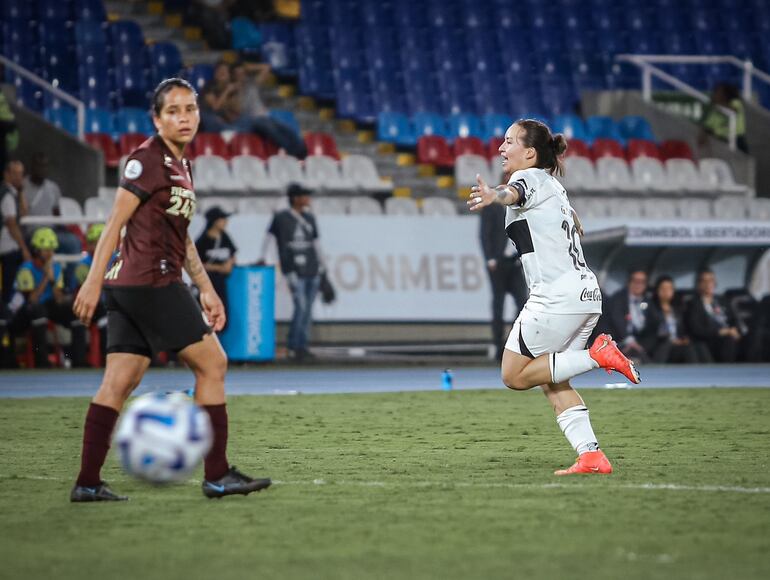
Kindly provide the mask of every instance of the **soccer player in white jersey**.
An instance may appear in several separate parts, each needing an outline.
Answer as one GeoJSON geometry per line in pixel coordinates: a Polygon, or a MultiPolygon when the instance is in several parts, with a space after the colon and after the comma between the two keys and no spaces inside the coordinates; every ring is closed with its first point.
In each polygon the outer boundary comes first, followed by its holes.
{"type": "Polygon", "coordinates": [[[582,228],[564,189],[553,175],[562,173],[561,158],[568,144],[562,134],[552,135],[546,124],[533,120],[520,120],[509,127],[500,149],[504,173],[511,176],[507,184],[490,188],[479,175],[467,201],[471,211],[477,211],[495,202],[506,206],[505,229],[520,254],[530,294],[529,298],[514,324],[507,340],[502,360],[502,380],[509,389],[524,390],[540,386],[555,410],[557,422],[578,455],[576,463],[567,469],[555,471],[556,475],[583,473],[612,473],[612,465],[600,449],[589,419],[588,410],[579,394],[570,386],[569,379],[595,368],[619,371],[635,384],[641,380],[634,366],[620,351],[610,335],[600,334],[589,350],[584,347],[601,314],[601,293],[595,275],[586,265],[580,241],[582,228]]]}

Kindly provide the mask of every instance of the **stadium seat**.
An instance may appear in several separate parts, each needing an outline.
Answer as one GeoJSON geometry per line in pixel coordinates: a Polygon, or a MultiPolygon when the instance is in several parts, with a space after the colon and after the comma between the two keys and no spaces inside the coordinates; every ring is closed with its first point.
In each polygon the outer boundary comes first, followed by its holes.
{"type": "Polygon", "coordinates": [[[382,112],[378,114],[377,129],[377,140],[394,143],[400,146],[413,147],[416,145],[416,139],[414,131],[408,118],[403,114],[396,112],[382,112]]]}
{"type": "Polygon", "coordinates": [[[114,203],[116,197],[117,191],[117,187],[101,186],[98,191],[98,197],[111,205],[114,203]]]}
{"type": "Polygon", "coordinates": [[[655,138],[649,123],[644,117],[638,116],[626,116],[617,121],[621,136],[626,140],[635,139],[640,139],[655,142],[655,138]]]}
{"type": "Polygon", "coordinates": [[[715,195],[718,193],[710,189],[706,183],[702,182],[699,171],[694,162],[688,159],[676,158],[672,158],[665,161],[665,165],[669,181],[681,190],[702,193],[710,193],[715,195]]]}
{"type": "Polygon", "coordinates": [[[341,193],[350,193],[356,188],[356,184],[341,173],[337,161],[332,157],[324,155],[309,155],[305,160],[305,176],[306,184],[312,189],[328,193],[332,192],[341,193]]]}
{"type": "Polygon", "coordinates": [[[237,199],[237,214],[272,214],[276,209],[276,198],[258,197],[246,197],[237,199]]]}
{"type": "Polygon", "coordinates": [[[141,27],[135,21],[129,20],[118,20],[120,21],[111,22],[108,29],[114,45],[124,47],[130,50],[142,50],[145,44],[144,37],[141,27]]]}
{"type": "Polygon", "coordinates": [[[703,220],[711,219],[712,215],[711,204],[707,199],[687,198],[678,201],[679,216],[684,219],[703,220]]]}
{"type": "Polygon", "coordinates": [[[198,64],[189,68],[184,75],[187,80],[193,85],[199,93],[203,90],[205,86],[213,77],[213,65],[209,64],[198,64]]]}
{"type": "Polygon", "coordinates": [[[337,197],[318,197],[313,199],[312,204],[312,209],[315,214],[320,215],[345,215],[347,212],[347,201],[345,198],[337,197]]]}
{"type": "Polygon", "coordinates": [[[667,140],[660,144],[659,149],[663,160],[676,159],[682,159],[695,160],[691,149],[687,142],[679,140],[667,140]]]}
{"type": "Polygon", "coordinates": [[[348,155],[341,161],[342,175],[349,181],[365,192],[370,193],[374,193],[391,192],[393,188],[392,182],[382,179],[379,175],[375,163],[371,158],[361,155],[348,155]]]}
{"type": "Polygon", "coordinates": [[[147,51],[148,59],[150,66],[152,86],[156,85],[165,79],[177,76],[183,67],[182,58],[176,44],[169,42],[158,42],[148,46],[147,51]]]}
{"type": "Polygon", "coordinates": [[[455,204],[450,199],[443,197],[427,197],[422,199],[421,209],[424,216],[453,216],[457,215],[457,210],[455,204]]]}
{"type": "Polygon", "coordinates": [[[106,166],[112,168],[117,167],[120,159],[120,153],[117,145],[109,134],[101,133],[86,133],[85,138],[87,143],[102,152],[106,166]]]}
{"type": "Polygon", "coordinates": [[[118,110],[114,119],[116,131],[121,134],[128,133],[140,133],[146,135],[154,134],[155,130],[147,111],[142,109],[136,108],[125,107],[118,110]]]}
{"type": "Polygon", "coordinates": [[[602,157],[596,160],[595,166],[598,180],[608,189],[624,191],[633,191],[639,189],[632,178],[628,165],[625,160],[615,157],[602,157]]]}
{"type": "Polygon", "coordinates": [[[301,164],[296,158],[284,155],[271,155],[267,160],[269,175],[284,188],[293,182],[304,186],[307,186],[301,164]]]}
{"type": "Polygon", "coordinates": [[[486,155],[488,159],[493,160],[500,160],[500,153],[499,148],[505,139],[501,136],[502,137],[492,137],[489,141],[487,145],[486,155]]]}
{"type": "Polygon", "coordinates": [[[564,160],[564,176],[558,178],[568,192],[585,190],[590,191],[602,191],[606,189],[605,185],[599,181],[594,165],[589,158],[576,156],[568,157],[564,160]]]}
{"type": "Polygon", "coordinates": [[[228,213],[235,213],[238,209],[238,199],[232,197],[212,196],[206,195],[197,197],[197,214],[204,215],[210,208],[217,207],[228,213]]]}
{"type": "Polygon", "coordinates": [[[57,108],[55,109],[46,109],[44,112],[44,118],[50,123],[62,130],[74,135],[77,134],[77,117],[75,111],[70,108],[57,108]]]}
{"type": "Polygon", "coordinates": [[[255,193],[270,193],[277,194],[281,192],[283,188],[282,184],[270,177],[267,172],[264,161],[260,157],[249,155],[234,155],[230,161],[232,174],[234,179],[239,182],[245,191],[251,191],[255,193]]]}
{"type": "Polygon", "coordinates": [[[86,109],[85,130],[86,133],[107,133],[112,134],[115,130],[111,113],[109,111],[101,109],[86,109]]]}
{"type": "Polygon", "coordinates": [[[588,140],[588,134],[581,118],[574,115],[557,115],[554,119],[551,129],[555,133],[562,133],[567,139],[570,146],[574,138],[583,141],[588,140]]]}
{"type": "Polygon", "coordinates": [[[61,197],[59,201],[60,216],[68,218],[79,218],[83,216],[83,210],[79,202],[73,198],[65,197],[61,197]]]}
{"type": "Polygon", "coordinates": [[[598,138],[594,140],[591,150],[594,159],[598,159],[602,157],[615,157],[625,159],[625,153],[621,144],[618,140],[603,138],[598,138]]]}
{"type": "Polygon", "coordinates": [[[360,196],[358,197],[354,197],[350,199],[348,205],[349,213],[352,215],[382,215],[383,210],[381,204],[376,200],[370,197],[360,196]]]}
{"type": "Polygon", "coordinates": [[[422,136],[438,136],[445,138],[449,136],[448,130],[444,118],[439,115],[431,113],[416,113],[412,118],[412,122],[415,130],[415,134],[418,138],[422,136]]]}
{"type": "Polygon", "coordinates": [[[204,192],[219,193],[244,193],[246,190],[243,183],[234,177],[227,162],[224,158],[214,155],[204,154],[196,157],[195,161],[192,166],[195,185],[196,190],[200,190],[204,192]]]}
{"type": "Polygon", "coordinates": [[[726,220],[743,220],[747,219],[749,211],[749,204],[750,200],[743,198],[732,196],[724,196],[714,200],[712,210],[713,215],[719,219],[726,220]]]}
{"type": "Polygon", "coordinates": [[[699,166],[701,181],[714,191],[725,194],[731,194],[744,195],[748,193],[749,189],[747,186],[736,183],[731,169],[729,165],[724,159],[708,158],[700,159],[699,166]]]}
{"type": "Polygon", "coordinates": [[[634,182],[641,189],[658,192],[663,191],[673,192],[679,189],[677,185],[669,181],[665,168],[661,161],[652,157],[637,157],[631,161],[631,170],[634,182]]]}
{"type": "Polygon", "coordinates": [[[625,143],[618,126],[611,117],[603,116],[591,116],[586,119],[585,124],[586,131],[591,141],[599,139],[611,139],[617,141],[622,145],[625,143]]]}
{"type": "Polygon", "coordinates": [[[388,215],[397,215],[401,216],[418,215],[419,211],[418,205],[414,199],[406,197],[390,197],[385,200],[385,213],[388,215]]]}
{"type": "Polygon", "coordinates": [[[228,147],[220,133],[198,133],[186,153],[190,159],[194,159],[199,156],[203,155],[212,156],[217,156],[225,159],[229,159],[230,153],[228,147]]]}
{"type": "Polygon", "coordinates": [[[640,157],[650,157],[656,159],[661,160],[661,156],[657,146],[654,142],[648,140],[632,138],[628,140],[627,153],[627,157],[629,161],[633,160],[640,157]]]}
{"type": "Polygon", "coordinates": [[[609,208],[605,198],[576,196],[570,198],[570,204],[581,219],[602,219],[608,217],[609,208]]]}
{"type": "Polygon", "coordinates": [[[569,139],[567,150],[565,153],[565,157],[577,156],[592,159],[591,149],[587,143],[580,139],[569,139]]]}
{"type": "Polygon", "coordinates": [[[328,133],[320,132],[308,132],[304,137],[307,148],[308,156],[328,156],[338,161],[340,157],[334,137],[328,133]]]}
{"type": "Polygon", "coordinates": [[[90,197],[85,200],[84,207],[84,216],[101,220],[106,220],[112,208],[112,204],[101,198],[97,197],[90,197]]]}
{"type": "Polygon", "coordinates": [[[678,203],[676,199],[662,198],[651,198],[645,200],[644,213],[645,217],[652,219],[669,220],[678,218],[678,203]]]}
{"type": "Polygon", "coordinates": [[[471,187],[477,183],[476,174],[480,175],[487,183],[493,186],[497,185],[498,177],[489,165],[499,167],[499,164],[495,165],[494,161],[490,164],[484,156],[469,154],[464,154],[457,157],[454,169],[455,182],[458,187],[471,187]]]}
{"type": "Polygon", "coordinates": [[[770,221],[770,199],[762,198],[751,199],[751,204],[749,208],[749,219],[770,221]]]}
{"type": "Polygon", "coordinates": [[[417,157],[418,163],[435,165],[442,168],[451,168],[454,164],[454,158],[449,146],[443,137],[435,135],[425,135],[418,138],[417,149],[417,157]]]}
{"type": "Polygon", "coordinates": [[[148,139],[146,135],[139,133],[125,133],[119,136],[118,146],[119,152],[121,157],[129,155],[134,150],[148,139]]]}
{"type": "Polygon", "coordinates": [[[512,120],[508,115],[496,114],[485,114],[482,119],[483,141],[489,141],[494,137],[502,139],[509,126],[512,124],[512,120]]]}
{"type": "Polygon", "coordinates": [[[482,156],[482,157],[486,155],[485,144],[477,137],[472,136],[468,137],[459,137],[455,139],[453,150],[455,156],[466,154],[470,154],[482,156]]]}
{"type": "Polygon", "coordinates": [[[479,138],[483,136],[483,132],[479,118],[474,115],[465,113],[451,115],[448,119],[448,128],[450,137],[454,139],[458,137],[463,138],[474,137],[479,138]]]}
{"type": "Polygon", "coordinates": [[[264,160],[268,157],[266,145],[259,136],[249,133],[236,133],[228,143],[229,155],[233,157],[241,155],[248,156],[255,156],[264,160]]]}
{"type": "Polygon", "coordinates": [[[607,203],[610,217],[621,218],[628,220],[636,220],[644,216],[645,206],[645,201],[633,198],[613,197],[607,199],[607,203]]]}

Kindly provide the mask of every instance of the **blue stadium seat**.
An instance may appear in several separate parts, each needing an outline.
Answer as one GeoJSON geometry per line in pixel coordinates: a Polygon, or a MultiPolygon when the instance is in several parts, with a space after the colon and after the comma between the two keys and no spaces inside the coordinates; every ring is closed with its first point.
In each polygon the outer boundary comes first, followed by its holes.
{"type": "Polygon", "coordinates": [[[80,22],[86,21],[90,21],[102,23],[106,22],[107,18],[106,12],[102,0],[73,0],[73,13],[76,20],[80,22]]]}
{"type": "Polygon", "coordinates": [[[408,118],[403,114],[396,112],[382,112],[378,114],[377,127],[377,140],[394,143],[400,146],[412,147],[416,146],[417,141],[414,130],[408,118]]]}
{"type": "Polygon", "coordinates": [[[75,24],[75,40],[79,50],[84,46],[105,47],[106,43],[106,33],[105,28],[101,23],[93,21],[77,21],[75,24]]]}
{"type": "Polygon", "coordinates": [[[183,75],[196,89],[200,93],[205,86],[205,84],[213,78],[213,65],[207,64],[198,64],[190,67],[183,75]]]}
{"type": "Polygon", "coordinates": [[[33,15],[33,3],[28,0],[4,0],[0,5],[0,14],[4,22],[13,22],[14,24],[31,20],[33,15]]]}
{"type": "Polygon", "coordinates": [[[64,22],[73,20],[72,6],[69,2],[61,0],[37,0],[37,15],[40,20],[64,22]]]}
{"type": "Polygon", "coordinates": [[[475,115],[467,113],[452,114],[448,119],[448,130],[450,138],[459,137],[470,137],[468,136],[483,138],[484,134],[482,128],[480,119],[475,115]]]}
{"type": "Polygon", "coordinates": [[[484,141],[488,141],[493,137],[503,137],[508,127],[512,124],[513,120],[509,115],[501,114],[485,114],[482,119],[482,129],[483,133],[482,138],[484,141]]]}
{"type": "Polygon", "coordinates": [[[50,123],[63,130],[72,134],[77,134],[77,117],[75,112],[72,108],[66,107],[54,109],[45,109],[44,114],[44,118],[50,123]]]}
{"type": "Polygon", "coordinates": [[[567,139],[579,139],[585,142],[591,142],[584,124],[581,118],[575,115],[565,114],[567,115],[558,115],[553,118],[551,128],[554,133],[563,133],[567,139]]]}
{"type": "Polygon", "coordinates": [[[144,38],[141,27],[135,21],[127,20],[122,20],[114,22],[109,25],[109,32],[116,48],[121,45],[125,47],[129,50],[141,50],[144,46],[144,38]]]}
{"type": "Polygon", "coordinates": [[[112,115],[109,111],[97,108],[95,109],[88,109],[86,112],[85,131],[88,133],[105,133],[112,134],[115,130],[112,115]]]}
{"type": "Polygon", "coordinates": [[[363,123],[370,123],[374,121],[376,117],[372,100],[370,94],[356,91],[337,91],[337,111],[338,115],[344,118],[350,118],[363,123]]]}
{"type": "Polygon", "coordinates": [[[622,138],[627,141],[631,139],[641,139],[654,142],[657,142],[650,125],[646,118],[639,116],[628,115],[620,119],[617,124],[622,138]]]}
{"type": "Polygon", "coordinates": [[[154,127],[147,111],[140,108],[125,107],[118,110],[114,118],[114,123],[115,129],[119,134],[130,133],[141,133],[147,135],[154,133],[154,127]]]}
{"type": "Polygon", "coordinates": [[[607,116],[591,116],[586,119],[585,126],[591,142],[598,138],[613,139],[625,145],[625,140],[622,135],[618,126],[612,118],[607,116]]]}
{"type": "Polygon", "coordinates": [[[432,113],[416,113],[412,118],[412,122],[415,134],[418,138],[424,135],[435,135],[447,138],[449,135],[445,120],[442,116],[432,113]]]}
{"type": "Polygon", "coordinates": [[[177,76],[181,70],[183,65],[181,55],[176,45],[169,42],[160,42],[147,46],[147,55],[151,68],[151,84],[155,86],[164,79],[177,76]]]}

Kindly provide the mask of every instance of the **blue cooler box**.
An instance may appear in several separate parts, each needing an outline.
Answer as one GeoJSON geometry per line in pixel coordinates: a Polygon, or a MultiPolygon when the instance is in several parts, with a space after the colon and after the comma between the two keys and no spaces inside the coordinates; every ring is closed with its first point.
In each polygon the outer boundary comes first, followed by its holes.
{"type": "Polygon", "coordinates": [[[227,281],[228,312],[227,316],[228,322],[225,330],[220,336],[220,340],[230,360],[238,361],[267,361],[275,359],[275,269],[270,266],[253,266],[251,267],[235,267],[227,281]]]}

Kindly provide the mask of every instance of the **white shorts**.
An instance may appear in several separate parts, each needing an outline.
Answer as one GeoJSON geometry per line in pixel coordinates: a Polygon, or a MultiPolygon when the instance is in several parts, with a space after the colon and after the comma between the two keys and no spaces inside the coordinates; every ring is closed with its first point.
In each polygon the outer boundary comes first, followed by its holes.
{"type": "Polygon", "coordinates": [[[533,312],[524,307],[514,323],[504,348],[531,358],[547,353],[563,352],[569,350],[583,350],[600,317],[600,314],[591,313],[585,314],[553,314],[538,312],[533,312]]]}

